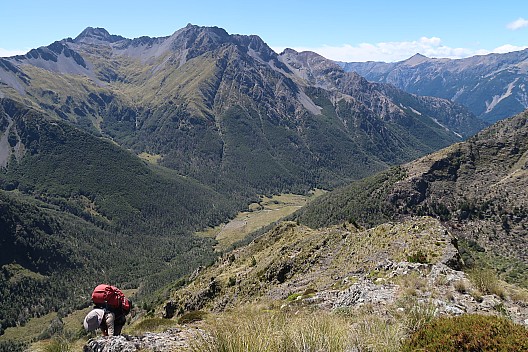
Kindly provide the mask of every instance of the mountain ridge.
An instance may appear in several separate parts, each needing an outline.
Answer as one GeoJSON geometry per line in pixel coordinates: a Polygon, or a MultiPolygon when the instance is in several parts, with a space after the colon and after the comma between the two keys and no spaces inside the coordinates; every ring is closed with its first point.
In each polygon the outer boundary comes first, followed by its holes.
{"type": "Polygon", "coordinates": [[[501,54],[478,55],[461,59],[443,59],[431,58],[418,54],[408,59],[398,62],[391,63],[375,62],[356,63],[337,62],[347,71],[355,71],[372,81],[388,83],[392,84],[399,88],[415,94],[436,96],[458,102],[466,106],[478,117],[490,123],[518,114],[528,107],[526,92],[524,88],[526,84],[526,70],[528,59],[528,49],[501,54]]]}
{"type": "MultiPolygon", "coordinates": [[[[138,288],[139,298],[151,294],[161,285],[189,273],[194,265],[205,265],[216,255],[213,251],[214,240],[195,236],[192,232],[224,222],[261,196],[286,192],[304,193],[315,187],[332,188],[450,145],[473,133],[479,121],[465,109],[444,99],[418,97],[385,85],[370,83],[356,74],[348,74],[325,58],[287,52],[281,57],[257,36],[231,35],[221,28],[189,25],[166,37],[126,39],[96,28],[88,28],[75,39],[68,38],[31,51],[26,55],[0,59],[0,189],[5,203],[23,205],[8,207],[9,233],[1,239],[10,243],[2,248],[21,248],[19,229],[39,240],[31,245],[79,254],[71,244],[78,243],[87,254],[107,245],[109,252],[124,260],[104,277],[115,284],[138,288]],[[19,216],[27,203],[36,205],[27,217],[19,216]],[[88,229],[94,229],[95,237],[90,239],[88,229]],[[151,163],[138,158],[143,154],[151,163]],[[302,69],[312,76],[300,75],[302,69]],[[97,239],[110,234],[101,243],[97,239]]],[[[60,295],[56,290],[44,309],[36,307],[23,311],[26,301],[43,293],[48,284],[58,288],[63,281],[55,272],[42,287],[39,280],[34,291],[9,290],[10,272],[26,272],[30,280],[43,274],[2,262],[7,271],[0,284],[22,302],[0,319],[2,327],[17,325],[27,318],[50,310],[60,295]]],[[[72,279],[76,289],[64,304],[65,311],[79,303],[88,286],[100,277],[100,266],[91,266],[89,261],[82,260],[64,264],[72,267],[84,262],[80,272],[74,267],[63,279],[72,279]],[[73,279],[84,272],[83,282],[73,279]]]]}

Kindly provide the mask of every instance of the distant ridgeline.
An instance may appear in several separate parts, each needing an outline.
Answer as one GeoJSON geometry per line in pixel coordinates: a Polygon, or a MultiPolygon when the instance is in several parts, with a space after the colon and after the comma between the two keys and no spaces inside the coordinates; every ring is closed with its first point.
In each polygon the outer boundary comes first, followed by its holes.
{"type": "Polygon", "coordinates": [[[389,83],[410,93],[438,97],[452,100],[465,106],[473,113],[486,122],[492,123],[519,113],[528,108],[528,94],[525,88],[528,82],[525,66],[528,59],[528,49],[502,54],[492,54],[475,56],[458,60],[429,58],[419,54],[403,61],[394,63],[374,62],[362,62],[338,63],[348,72],[356,72],[371,81],[389,83]]]}

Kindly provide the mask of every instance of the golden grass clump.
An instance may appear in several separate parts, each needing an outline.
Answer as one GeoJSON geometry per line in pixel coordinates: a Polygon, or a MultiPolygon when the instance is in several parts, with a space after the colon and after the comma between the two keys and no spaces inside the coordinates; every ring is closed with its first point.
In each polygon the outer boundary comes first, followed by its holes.
{"type": "Polygon", "coordinates": [[[193,351],[252,351],[256,352],[293,351],[346,351],[350,342],[350,332],[349,325],[344,318],[330,313],[314,313],[303,311],[295,313],[278,311],[265,311],[249,308],[225,313],[218,316],[213,320],[208,322],[210,326],[209,333],[203,335],[192,343],[191,347],[193,351]]]}
{"type": "Polygon", "coordinates": [[[483,294],[493,294],[503,299],[507,298],[506,297],[506,292],[504,288],[500,283],[498,278],[496,274],[493,270],[489,269],[474,269],[468,272],[469,278],[478,291],[479,291],[483,294]]]}

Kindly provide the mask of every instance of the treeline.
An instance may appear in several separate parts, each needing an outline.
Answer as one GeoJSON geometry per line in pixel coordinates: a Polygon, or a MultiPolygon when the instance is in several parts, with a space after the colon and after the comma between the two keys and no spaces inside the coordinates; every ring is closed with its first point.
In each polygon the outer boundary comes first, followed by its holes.
{"type": "Polygon", "coordinates": [[[55,311],[65,315],[73,309],[89,305],[91,291],[98,283],[105,282],[125,288],[139,288],[138,299],[187,274],[196,267],[210,263],[216,256],[212,249],[213,241],[209,239],[178,235],[165,236],[155,235],[137,236],[103,230],[88,222],[63,212],[47,208],[47,204],[31,200],[24,196],[16,196],[0,191],[0,296],[0,328],[23,324],[31,318],[55,311]]]}
{"type": "Polygon", "coordinates": [[[389,169],[369,177],[353,182],[348,185],[326,194],[316,199],[289,217],[290,220],[296,220],[304,224],[313,228],[317,228],[336,224],[346,221],[369,228],[394,219],[398,214],[394,205],[388,202],[389,195],[393,190],[394,184],[404,178],[406,173],[400,166],[389,169]]]}

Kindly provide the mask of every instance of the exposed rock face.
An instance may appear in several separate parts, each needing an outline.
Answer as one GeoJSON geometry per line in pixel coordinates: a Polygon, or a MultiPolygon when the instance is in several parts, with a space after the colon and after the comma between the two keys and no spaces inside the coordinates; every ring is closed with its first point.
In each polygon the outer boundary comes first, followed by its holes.
{"type": "Polygon", "coordinates": [[[487,125],[480,121],[476,121],[468,116],[466,109],[445,99],[408,94],[402,95],[402,91],[391,85],[370,82],[355,72],[346,72],[334,62],[312,52],[303,52],[299,53],[289,48],[278,56],[290,69],[296,77],[300,78],[313,87],[319,87],[329,91],[334,92],[333,101],[338,107],[338,114],[346,114],[346,109],[339,110],[339,102],[344,99],[352,106],[365,105],[384,120],[400,123],[410,123],[408,113],[424,116],[430,116],[435,115],[434,121],[443,128],[455,131],[465,137],[471,136],[487,125]]]}
{"type": "Polygon", "coordinates": [[[91,339],[84,347],[83,352],[133,352],[146,350],[156,352],[167,352],[171,351],[187,350],[189,346],[189,342],[192,337],[198,335],[200,331],[196,329],[184,328],[182,329],[175,328],[159,333],[146,333],[140,336],[131,336],[127,335],[111,337],[102,337],[91,339]]]}

